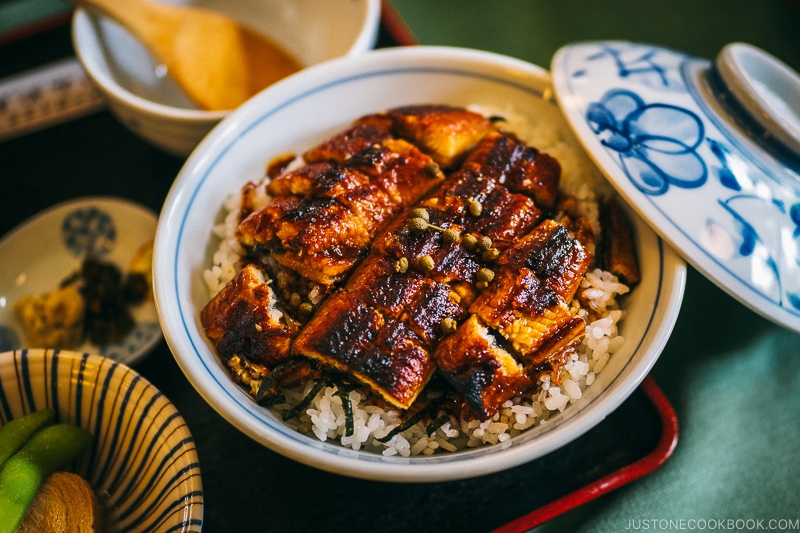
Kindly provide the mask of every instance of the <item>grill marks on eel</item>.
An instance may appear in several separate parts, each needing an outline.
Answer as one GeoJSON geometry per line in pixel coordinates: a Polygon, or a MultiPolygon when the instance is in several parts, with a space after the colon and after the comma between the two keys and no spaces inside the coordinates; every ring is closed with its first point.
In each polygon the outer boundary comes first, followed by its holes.
{"type": "Polygon", "coordinates": [[[579,240],[572,237],[563,225],[547,219],[502,254],[497,261],[495,279],[471,305],[469,319],[438,345],[434,356],[440,372],[463,394],[466,403],[480,419],[490,418],[504,401],[525,390],[535,381],[535,373],[549,358],[564,354],[585,332],[585,322],[571,313],[569,305],[592,258],[579,240]]]}
{"type": "MultiPolygon", "coordinates": [[[[269,374],[276,363],[290,356],[290,343],[318,301],[335,290],[366,255],[377,231],[391,219],[444,180],[445,173],[495,125],[482,116],[462,109],[437,106],[420,106],[398,109],[361,118],[350,127],[303,154],[303,165],[293,170],[284,170],[262,184],[248,183],[242,189],[241,222],[236,231],[237,238],[248,254],[244,261],[249,267],[241,270],[235,278],[207,304],[201,313],[201,321],[219,356],[232,370],[232,377],[255,392],[261,379],[269,374]],[[436,138],[436,131],[459,137],[443,141],[436,138]],[[266,195],[272,197],[262,208],[258,198],[266,195]]],[[[288,160],[285,156],[279,161],[284,167],[288,160]]]]}
{"type": "Polygon", "coordinates": [[[395,407],[409,408],[437,370],[454,386],[475,416],[488,419],[505,400],[532,385],[533,372],[555,354],[562,353],[583,334],[583,320],[574,318],[567,307],[591,259],[591,234],[545,218],[556,210],[560,169],[557,161],[501,131],[479,115],[459,108],[416,105],[358,119],[353,127],[304,154],[305,166],[277,176],[266,185],[272,202],[247,214],[236,232],[242,245],[252,253],[251,263],[207,305],[200,317],[221,358],[234,368],[234,379],[255,384],[283,359],[296,354],[339,370],[364,383],[395,407]],[[274,278],[286,272],[321,288],[324,298],[307,321],[289,309],[264,269],[274,278]],[[461,235],[489,237],[494,254],[443,238],[444,229],[455,230],[461,235]],[[408,225],[410,208],[424,208],[434,229],[413,232],[408,225]],[[492,268],[495,280],[478,290],[480,269],[492,268]],[[432,258],[432,269],[416,266],[423,255],[432,258]],[[445,318],[459,326],[453,333],[442,328],[445,318]],[[241,301],[262,312],[242,311],[241,301]],[[480,215],[471,210],[471,201],[481,204],[480,215]],[[411,266],[398,269],[401,259],[411,266]]]}

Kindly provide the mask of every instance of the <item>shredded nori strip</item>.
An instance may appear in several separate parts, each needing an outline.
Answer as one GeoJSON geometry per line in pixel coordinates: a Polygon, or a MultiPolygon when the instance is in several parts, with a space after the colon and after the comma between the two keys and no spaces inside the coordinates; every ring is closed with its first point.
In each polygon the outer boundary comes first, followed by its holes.
{"type": "Polygon", "coordinates": [[[348,383],[347,383],[344,375],[340,375],[338,372],[333,376],[329,377],[330,381],[329,383],[336,386],[337,390],[336,395],[341,399],[345,417],[345,436],[349,437],[354,434],[354,421],[352,403],[350,399],[349,392],[357,387],[348,383]]]}
{"type": "MultiPolygon", "coordinates": [[[[292,357],[280,363],[262,380],[255,398],[260,403],[263,401],[268,393],[275,390],[276,382],[282,375],[286,371],[296,363],[298,359],[297,357],[292,357]]],[[[270,402],[271,404],[275,402],[270,402]]]]}
{"type": "MultiPolygon", "coordinates": [[[[345,376],[332,371],[328,376],[318,379],[305,397],[296,405],[282,415],[284,421],[297,417],[305,410],[324,387],[331,386],[336,386],[336,394],[341,400],[345,418],[345,436],[349,437],[354,434],[354,420],[352,403],[348,392],[358,387],[347,382],[345,376]]],[[[257,394],[258,404],[265,406],[274,405],[285,401],[284,395],[277,393],[273,396],[265,396],[271,391],[282,374],[293,366],[299,358],[293,357],[277,365],[267,377],[262,381],[257,394]]],[[[433,399],[421,409],[383,437],[376,440],[383,443],[387,442],[397,434],[403,432],[425,418],[433,414],[447,402],[453,400],[449,394],[445,394],[440,397],[433,399]]],[[[449,415],[444,414],[431,421],[425,429],[429,437],[450,419],[449,415]]]]}
{"type": "Polygon", "coordinates": [[[426,428],[426,433],[428,437],[432,436],[436,430],[443,426],[444,424],[450,420],[450,416],[447,414],[445,414],[440,416],[431,422],[426,428]]]}
{"type": "Polygon", "coordinates": [[[264,398],[258,401],[259,405],[267,407],[285,402],[285,395],[280,394],[264,398]]]}
{"type": "Polygon", "coordinates": [[[286,421],[296,417],[305,409],[307,408],[316,396],[328,383],[328,379],[321,379],[317,381],[307,395],[295,406],[287,412],[283,414],[282,419],[286,421]]]}
{"type": "Polygon", "coordinates": [[[388,434],[383,437],[375,439],[379,442],[384,443],[387,442],[396,435],[408,429],[430,414],[436,412],[441,404],[441,401],[432,401],[402,423],[391,430],[388,434]]]}
{"type": "Polygon", "coordinates": [[[340,397],[345,416],[345,436],[350,437],[354,434],[354,422],[352,406],[349,395],[349,391],[345,387],[341,386],[337,382],[337,396],[340,397]]]}
{"type": "MultiPolygon", "coordinates": [[[[341,399],[345,417],[345,436],[352,436],[354,432],[354,421],[352,405],[349,395],[350,390],[354,387],[348,385],[340,378],[331,376],[317,380],[307,395],[296,405],[282,415],[284,421],[294,418],[306,409],[321,390],[327,386],[336,386],[337,390],[336,395],[341,399]]],[[[270,374],[262,381],[257,394],[257,399],[260,405],[268,406],[280,403],[286,399],[283,395],[265,396],[276,384],[276,380],[280,378],[281,374],[290,369],[299,358],[295,357],[287,360],[276,366],[270,374]]]]}

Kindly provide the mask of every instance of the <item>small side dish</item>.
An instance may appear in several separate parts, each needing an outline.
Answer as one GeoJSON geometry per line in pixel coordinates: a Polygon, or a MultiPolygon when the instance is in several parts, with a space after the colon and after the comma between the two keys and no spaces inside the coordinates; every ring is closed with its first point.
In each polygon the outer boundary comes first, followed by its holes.
{"type": "Polygon", "coordinates": [[[583,390],[624,342],[616,328],[624,313],[617,300],[640,280],[630,225],[620,210],[597,190],[600,184],[582,181],[573,155],[561,147],[561,161],[522,139],[536,137],[512,117],[444,105],[411,105],[358,118],[349,128],[304,151],[301,157],[276,156],[261,183],[249,182],[229,201],[226,221],[216,229],[222,241],[205,276],[212,297],[201,313],[202,324],[233,379],[299,431],[349,447],[394,455],[427,455],[504,442],[581,398],[583,390]]]}
{"type": "MultiPolygon", "coordinates": [[[[22,461],[24,478],[17,477],[10,482],[19,509],[19,495],[23,486],[28,515],[23,523],[38,533],[48,530],[39,521],[56,518],[65,508],[72,520],[78,513],[83,521],[102,513],[101,526],[111,532],[150,533],[156,531],[200,532],[203,524],[203,493],[199,463],[193,438],[186,422],[168,398],[135,370],[103,356],[59,350],[27,349],[0,353],[0,435],[11,433],[20,437],[19,426],[27,420],[39,420],[45,428],[35,427],[20,438],[14,438],[13,452],[3,453],[5,437],[0,436],[0,458],[22,452],[24,445],[33,448],[26,453],[31,469],[22,461]],[[45,446],[33,443],[39,433],[47,437],[45,446]],[[64,463],[55,460],[65,458],[71,447],[77,453],[64,463]],[[66,472],[70,475],[44,476],[49,472],[66,472]]],[[[8,463],[0,471],[0,494],[2,489],[8,463]]],[[[0,504],[0,525],[7,517],[7,509],[0,504]]]]}
{"type": "MultiPolygon", "coordinates": [[[[184,157],[188,156],[210,130],[236,107],[229,101],[233,93],[217,95],[227,100],[223,110],[212,110],[200,106],[172,79],[173,67],[157,60],[132,33],[106,17],[98,17],[79,7],[72,21],[72,34],[76,55],[88,76],[105,98],[111,112],[126,127],[145,140],[166,151],[184,157]]],[[[221,13],[246,25],[272,41],[290,56],[298,66],[310,66],[340,57],[360,54],[372,48],[377,38],[381,7],[381,0],[294,0],[290,3],[259,0],[206,0],[202,2],[159,2],[159,4],[187,4],[221,13]]],[[[178,67],[197,84],[206,80],[207,71],[181,60],[178,67]]],[[[274,66],[260,54],[251,50],[252,57],[248,64],[261,68],[274,66]]],[[[232,61],[223,61],[218,66],[238,70],[232,61]]],[[[122,8],[126,13],[136,10],[127,3],[122,8]]],[[[249,71],[243,65],[235,77],[249,71]]],[[[224,54],[225,50],[215,49],[213,54],[224,54]]],[[[213,59],[200,54],[199,60],[213,59]]]]}
{"type": "Polygon", "coordinates": [[[162,338],[152,291],[152,246],[157,220],[150,210],[127,200],[109,197],[88,197],[70,200],[43,211],[11,231],[0,240],[0,254],[4,259],[4,266],[0,273],[0,352],[24,348],[68,349],[104,355],[123,363],[133,364],[146,355],[162,338]]]}

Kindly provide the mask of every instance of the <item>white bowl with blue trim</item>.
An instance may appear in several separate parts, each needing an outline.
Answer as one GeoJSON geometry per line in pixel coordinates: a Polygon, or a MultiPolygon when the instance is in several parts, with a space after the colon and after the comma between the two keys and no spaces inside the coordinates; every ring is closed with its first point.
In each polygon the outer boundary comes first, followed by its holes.
{"type": "Polygon", "coordinates": [[[640,219],[632,214],[643,280],[624,304],[630,316],[621,328],[628,341],[578,401],[548,423],[529,430],[505,444],[427,457],[386,457],[375,453],[346,449],[335,443],[321,442],[291,429],[269,410],[256,404],[246,391],[232,381],[205,334],[198,315],[210,297],[202,275],[212,262],[211,254],[217,245],[211,229],[220,222],[224,201],[249,180],[260,180],[270,159],[288,153],[298,153],[348,126],[357,117],[402,105],[438,103],[510,110],[551,125],[567,141],[578,147],[552,97],[550,75],[542,68],[513,58],[480,51],[440,47],[411,47],[381,50],[319,65],[281,82],[253,98],[219,124],[195,150],[175,180],[160,217],[154,249],[154,288],[158,313],[166,339],[180,367],[194,387],[217,412],[245,434],[278,453],[320,469],[359,478],[401,482],[431,482],[471,477],[506,469],[545,455],[582,435],[622,403],[643,380],[662,351],[677,317],[685,281],[685,263],[640,219]]]}
{"type": "Polygon", "coordinates": [[[56,410],[56,421],[74,424],[90,432],[93,437],[91,446],[71,468],[89,482],[106,512],[109,531],[141,532],[166,531],[198,533],[202,529],[204,501],[198,457],[190,430],[173,404],[150,382],[126,365],[98,355],[58,350],[25,349],[0,353],[0,426],[11,420],[32,412],[48,408],[56,410]]]}

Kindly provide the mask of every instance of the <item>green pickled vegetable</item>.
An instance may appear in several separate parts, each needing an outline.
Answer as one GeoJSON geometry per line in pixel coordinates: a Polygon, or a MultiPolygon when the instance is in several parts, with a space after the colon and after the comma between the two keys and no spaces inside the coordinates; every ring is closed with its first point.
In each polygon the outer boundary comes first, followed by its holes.
{"type": "Polygon", "coordinates": [[[51,409],[43,409],[45,410],[36,411],[12,420],[0,427],[0,467],[24,445],[32,435],[45,426],[52,424],[55,419],[55,411],[51,409]]]}
{"type": "Polygon", "coordinates": [[[55,424],[43,428],[36,432],[18,452],[8,459],[0,471],[0,533],[15,533],[30,504],[35,498],[42,483],[53,472],[62,468],[74,460],[89,447],[92,437],[88,431],[71,424],[55,424]]]}

